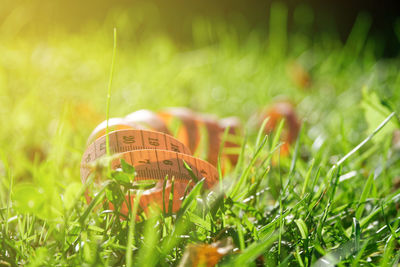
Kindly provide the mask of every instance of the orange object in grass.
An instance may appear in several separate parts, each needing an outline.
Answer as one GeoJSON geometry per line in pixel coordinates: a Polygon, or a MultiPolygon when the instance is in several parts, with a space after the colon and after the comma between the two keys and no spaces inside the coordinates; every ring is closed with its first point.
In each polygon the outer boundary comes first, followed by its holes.
{"type": "MultiPolygon", "coordinates": [[[[109,118],[109,125],[110,141],[113,146],[112,153],[120,153],[119,148],[142,149],[143,158],[138,162],[146,162],[149,174],[146,179],[156,178],[151,175],[160,172],[157,168],[166,162],[171,168],[175,168],[175,159],[161,159],[160,155],[169,155],[167,149],[161,145],[171,138],[167,136],[171,131],[168,127],[174,127],[176,121],[177,138],[183,143],[180,145],[174,144],[173,151],[182,155],[176,155],[176,160],[183,159],[189,164],[189,160],[184,155],[191,155],[190,151],[195,152],[195,155],[202,155],[211,165],[206,162],[202,163],[199,159],[195,159],[192,169],[197,175],[199,179],[206,177],[205,187],[211,189],[218,181],[218,174],[215,168],[218,164],[218,156],[224,130],[229,127],[229,136],[234,136],[239,133],[240,123],[238,119],[233,117],[220,120],[209,115],[196,113],[186,108],[169,108],[157,114],[147,110],[140,110],[132,113],[123,118],[109,118]],[[146,149],[153,151],[159,155],[156,161],[151,163],[146,157],[146,149]],[[140,137],[135,136],[140,133],[140,137]]],[[[169,196],[172,189],[169,179],[166,184],[164,199],[162,195],[164,178],[157,177],[158,181],[155,187],[144,191],[138,203],[139,207],[148,214],[150,206],[161,209],[169,213],[174,213],[178,211],[185,193],[192,188],[194,184],[189,184],[188,180],[175,179],[174,185],[172,209],[168,210],[164,205],[169,202],[169,196]]],[[[105,135],[107,122],[105,121],[96,127],[89,137],[87,150],[82,161],[81,174],[84,182],[91,171],[85,165],[104,154],[104,140],[100,138],[105,135]]],[[[221,165],[223,172],[236,164],[238,156],[231,148],[240,147],[233,140],[226,140],[222,156],[221,165]],[[225,147],[229,150],[226,154],[225,147]]],[[[140,167],[129,161],[134,159],[130,155],[127,159],[128,164],[132,164],[138,172],[142,171],[140,167]]],[[[121,207],[120,213],[128,214],[128,207],[125,201],[121,207]]],[[[180,178],[186,171],[180,167],[180,171],[175,173],[176,178],[180,178]]],[[[135,201],[135,194],[126,197],[127,203],[135,201]]],[[[110,202],[110,208],[115,209],[110,202]]]]}
{"type": "Polygon", "coordinates": [[[295,111],[294,107],[291,103],[286,101],[277,102],[272,105],[262,113],[262,120],[268,117],[269,119],[265,127],[265,133],[269,134],[274,131],[279,124],[282,119],[285,119],[285,125],[283,130],[281,134],[281,141],[284,142],[281,148],[281,155],[284,156],[289,155],[290,145],[295,142],[299,133],[300,127],[300,123],[295,111]]]}

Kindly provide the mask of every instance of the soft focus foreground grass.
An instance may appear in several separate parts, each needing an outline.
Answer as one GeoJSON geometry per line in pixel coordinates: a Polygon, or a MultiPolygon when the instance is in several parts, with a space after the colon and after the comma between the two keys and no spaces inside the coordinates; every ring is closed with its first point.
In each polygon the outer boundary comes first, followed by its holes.
{"type": "MultiPolygon", "coordinates": [[[[221,117],[235,115],[242,118],[248,133],[248,142],[244,144],[243,162],[234,173],[227,174],[225,188],[228,197],[201,195],[200,189],[186,212],[177,216],[162,214],[133,226],[134,220],[120,221],[117,214],[108,213],[88,205],[80,193],[79,163],[90,131],[105,118],[106,89],[112,53],[112,30],[108,27],[80,34],[55,33],[43,38],[3,36],[0,43],[0,161],[0,264],[13,265],[25,264],[38,265],[117,264],[144,263],[148,266],[178,264],[187,243],[210,243],[230,236],[239,250],[225,259],[225,264],[251,265],[259,255],[264,255],[264,263],[273,266],[280,264],[307,265],[324,264],[324,260],[335,264],[374,265],[397,264],[399,257],[399,188],[395,185],[399,178],[399,150],[392,146],[391,133],[399,125],[395,117],[369,142],[339,167],[332,170],[333,165],[374,130],[391,111],[399,111],[400,103],[399,59],[378,60],[379,43],[367,38],[368,17],[360,16],[347,42],[341,43],[333,35],[321,34],[309,40],[307,25],[289,36],[283,29],[285,22],[285,8],[274,6],[278,15],[271,17],[272,22],[267,34],[256,31],[244,35],[223,24],[212,25],[205,21],[199,21],[193,25],[194,45],[182,47],[160,33],[136,41],[129,37],[128,26],[122,25],[118,35],[118,46],[111,104],[111,116],[121,116],[142,108],[156,111],[169,106],[187,106],[197,111],[216,114],[221,117]],[[278,96],[296,102],[298,113],[304,123],[297,150],[293,149],[290,157],[281,159],[270,167],[271,150],[278,148],[273,135],[263,145],[255,140],[257,131],[248,119],[256,111],[274,101],[278,96]],[[301,68],[312,77],[310,86],[305,88],[292,77],[296,69],[301,68]],[[243,183],[237,194],[229,195],[239,180],[243,183]],[[127,257],[127,248],[132,247],[133,255],[127,257]]],[[[115,186],[105,189],[116,194],[115,186]]]]}

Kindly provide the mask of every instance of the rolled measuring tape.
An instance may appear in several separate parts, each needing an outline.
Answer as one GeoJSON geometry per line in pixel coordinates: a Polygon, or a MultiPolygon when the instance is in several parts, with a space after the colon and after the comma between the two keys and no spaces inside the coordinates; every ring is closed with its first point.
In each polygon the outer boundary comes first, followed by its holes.
{"type": "MultiPolygon", "coordinates": [[[[215,116],[196,113],[186,108],[170,108],[157,113],[147,110],[139,110],[130,114],[123,118],[113,118],[109,120],[109,142],[111,154],[118,154],[118,158],[111,164],[113,169],[120,169],[121,158],[136,168],[135,180],[154,180],[158,181],[154,187],[143,192],[139,205],[146,211],[149,205],[155,205],[161,208],[166,199],[162,200],[162,187],[166,177],[170,178],[174,177],[174,196],[172,210],[166,212],[176,212],[179,208],[183,196],[195,183],[187,169],[188,165],[198,180],[205,178],[205,187],[211,189],[218,181],[218,173],[216,169],[223,133],[229,126],[229,135],[239,135],[240,122],[236,117],[219,120],[215,116]],[[171,137],[170,133],[174,133],[177,138],[171,137]],[[190,182],[191,186],[187,187],[190,182]]],[[[88,145],[81,162],[81,178],[84,183],[92,171],[90,163],[106,154],[106,139],[105,135],[107,123],[105,120],[95,128],[88,140],[88,145]]],[[[238,152],[233,150],[240,147],[237,143],[227,140],[221,154],[221,165],[223,173],[236,164],[238,152]]],[[[165,193],[169,202],[169,195],[172,185],[169,179],[166,184],[165,193]]],[[[128,213],[125,202],[121,209],[121,213],[128,213]]],[[[134,199],[133,194],[130,201],[134,199]]]]}
{"type": "MultiPolygon", "coordinates": [[[[164,210],[168,212],[176,212],[180,207],[183,196],[195,183],[187,168],[188,165],[197,180],[205,178],[205,187],[209,189],[216,185],[219,180],[216,168],[223,135],[224,131],[229,128],[228,137],[223,146],[221,155],[221,165],[223,172],[230,166],[234,166],[237,162],[240,146],[237,140],[241,135],[241,125],[238,118],[232,117],[219,120],[210,115],[196,113],[188,108],[170,108],[157,113],[147,110],[140,110],[132,113],[123,118],[113,118],[109,120],[109,142],[111,154],[118,154],[117,159],[112,162],[111,166],[114,170],[120,168],[122,159],[135,167],[135,180],[157,180],[155,187],[144,191],[139,201],[139,206],[146,212],[152,204],[161,209],[168,209],[164,205],[169,202],[169,195],[172,189],[171,179],[167,180],[163,199],[163,188],[165,179],[174,177],[172,210],[164,210]],[[172,137],[173,132],[176,138],[172,137]]],[[[289,146],[297,137],[300,125],[293,107],[289,102],[278,102],[258,114],[251,121],[256,121],[259,126],[266,117],[270,118],[265,128],[266,134],[272,132],[282,118],[287,120],[281,139],[285,142],[281,149],[281,154],[288,154],[289,146]]],[[[90,163],[106,154],[106,120],[95,128],[88,140],[88,146],[83,156],[81,164],[81,178],[84,183],[92,171],[90,163]]],[[[123,215],[128,213],[128,208],[124,202],[120,211],[123,215]]],[[[136,196],[132,195],[130,200],[132,204],[136,196]]]]}
{"type": "MultiPolygon", "coordinates": [[[[189,167],[197,180],[205,179],[205,187],[210,190],[218,181],[218,173],[215,167],[209,163],[198,158],[192,157],[189,149],[185,145],[175,138],[164,133],[146,130],[126,129],[128,130],[119,130],[109,133],[109,143],[110,151],[114,154],[118,154],[117,158],[111,163],[111,168],[115,170],[121,167],[121,160],[123,159],[135,168],[135,180],[154,180],[158,181],[155,187],[144,191],[139,203],[140,207],[144,210],[148,210],[149,205],[155,205],[163,210],[162,190],[164,179],[174,177],[173,207],[171,211],[167,210],[165,212],[176,212],[179,208],[187,187],[190,182],[193,186],[195,182],[189,170],[189,167]]],[[[81,164],[81,179],[84,184],[91,172],[90,163],[106,154],[106,136],[102,136],[89,145],[83,156],[81,164]]],[[[168,181],[165,193],[169,201],[169,193],[172,187],[171,181],[168,181]]],[[[124,202],[120,212],[126,214],[128,210],[124,202]]],[[[132,204],[136,196],[132,195],[130,200],[132,204]]]]}

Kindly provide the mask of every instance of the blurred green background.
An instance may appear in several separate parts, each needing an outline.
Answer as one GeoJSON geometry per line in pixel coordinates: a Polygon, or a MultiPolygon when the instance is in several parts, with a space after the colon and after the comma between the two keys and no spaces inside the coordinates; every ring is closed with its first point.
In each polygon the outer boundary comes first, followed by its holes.
{"type": "MultiPolygon", "coordinates": [[[[15,35],[22,34],[42,35],[62,29],[71,32],[81,32],[89,23],[94,27],[99,27],[108,23],[115,23],[115,17],[122,16],[134,26],[128,34],[135,34],[135,40],[145,35],[162,31],[182,43],[189,43],[192,39],[192,30],[193,22],[200,18],[222,22],[235,26],[240,34],[245,34],[250,29],[265,30],[268,24],[270,8],[274,1],[251,0],[247,1],[232,0],[210,1],[212,0],[196,1],[170,0],[172,1],[154,0],[147,1],[141,0],[121,0],[109,1],[105,0],[93,1],[33,0],[29,1],[19,0],[3,0],[0,11],[0,22],[5,22],[2,28],[9,27],[8,31],[15,35]]],[[[299,1],[295,0],[283,0],[282,2],[288,9],[288,30],[298,30],[300,25],[309,23],[314,33],[323,31],[336,32],[342,40],[346,39],[360,11],[368,14],[373,22],[369,34],[379,38],[385,48],[385,55],[396,55],[399,43],[393,25],[398,19],[399,11],[394,1],[368,1],[354,0],[350,1],[340,0],[328,0],[324,1],[312,0],[299,1]],[[311,10],[304,11],[304,6],[311,10]]]]}
{"type": "Polygon", "coordinates": [[[313,1],[306,2],[290,1],[285,2],[241,1],[161,1],[21,1],[2,0],[0,11],[0,153],[3,165],[11,166],[17,182],[35,179],[46,165],[40,164],[44,159],[62,182],[79,181],[79,163],[88,135],[97,124],[105,119],[106,93],[112,54],[113,28],[118,32],[117,56],[112,91],[111,116],[123,116],[130,112],[143,108],[156,111],[169,106],[187,106],[197,111],[216,114],[221,117],[235,115],[241,117],[244,122],[253,114],[276,99],[289,99],[296,104],[301,117],[314,126],[309,133],[311,138],[331,136],[341,128],[350,129],[337,134],[339,144],[344,138],[349,147],[359,141],[368,128],[360,103],[363,87],[374,92],[390,106],[398,109],[399,103],[398,53],[400,25],[395,9],[390,5],[374,5],[369,2],[313,1]]]}

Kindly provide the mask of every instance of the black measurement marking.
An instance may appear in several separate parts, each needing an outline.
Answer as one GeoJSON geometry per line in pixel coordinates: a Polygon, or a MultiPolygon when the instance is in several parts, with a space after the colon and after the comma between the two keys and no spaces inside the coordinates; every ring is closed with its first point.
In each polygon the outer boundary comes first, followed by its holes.
{"type": "Polygon", "coordinates": [[[170,160],[163,160],[163,163],[166,165],[171,165],[169,166],[173,165],[173,162],[170,160]]]}
{"type": "Polygon", "coordinates": [[[168,151],[168,144],[167,146],[168,142],[167,144],[167,138],[165,133],[163,133],[165,145],[165,146],[168,151]]]}
{"type": "Polygon", "coordinates": [[[126,144],[131,144],[137,142],[135,141],[135,137],[134,135],[130,135],[128,136],[123,136],[122,139],[123,137],[123,142],[126,144]]]}
{"type": "Polygon", "coordinates": [[[176,145],[171,143],[171,150],[176,152],[180,152],[179,147],[176,145]]]}
{"type": "Polygon", "coordinates": [[[158,156],[157,151],[158,150],[154,150],[155,152],[157,164],[159,170],[161,170],[159,164],[158,156]]]}
{"type": "MultiPolygon", "coordinates": [[[[118,139],[119,139],[118,134],[118,130],[116,133],[115,131],[116,141],[116,147],[119,148],[119,144],[118,139]]],[[[121,150],[117,151],[120,152],[121,152],[121,150]]]]}
{"type": "Polygon", "coordinates": [[[159,146],[160,144],[158,138],[156,138],[148,137],[148,140],[149,144],[155,146],[159,146]]]}
{"type": "Polygon", "coordinates": [[[142,141],[142,145],[145,146],[144,138],[143,133],[143,132],[141,129],[140,132],[142,141]]]}
{"type": "Polygon", "coordinates": [[[177,161],[179,171],[181,174],[180,161],[178,155],[178,153],[175,153],[177,161]]]}
{"type": "Polygon", "coordinates": [[[151,164],[149,159],[143,159],[145,160],[140,160],[139,163],[147,164],[151,164]]]}
{"type": "Polygon", "coordinates": [[[132,155],[132,153],[128,153],[129,155],[131,165],[135,164],[134,163],[132,155]]]}
{"type": "Polygon", "coordinates": [[[99,150],[102,152],[106,150],[106,143],[105,142],[101,142],[99,145],[99,150]]]}
{"type": "Polygon", "coordinates": [[[191,178],[178,172],[171,170],[165,170],[163,171],[151,169],[150,170],[146,168],[147,169],[143,169],[137,170],[137,174],[136,178],[140,180],[147,180],[154,179],[163,180],[168,175],[169,178],[173,176],[178,180],[189,181],[191,180],[191,178]]]}

